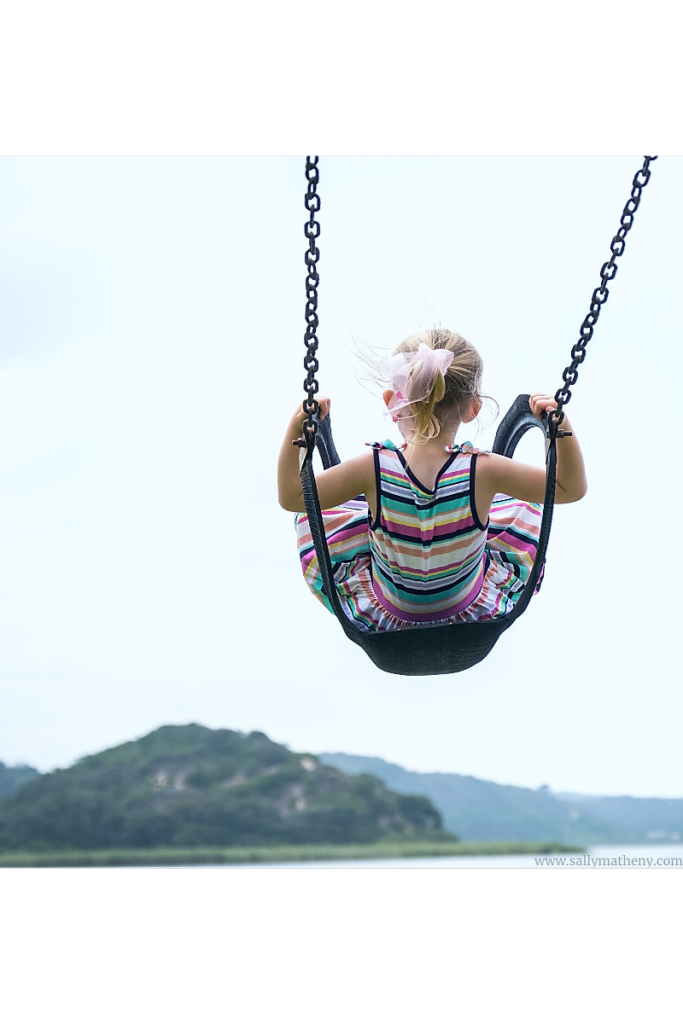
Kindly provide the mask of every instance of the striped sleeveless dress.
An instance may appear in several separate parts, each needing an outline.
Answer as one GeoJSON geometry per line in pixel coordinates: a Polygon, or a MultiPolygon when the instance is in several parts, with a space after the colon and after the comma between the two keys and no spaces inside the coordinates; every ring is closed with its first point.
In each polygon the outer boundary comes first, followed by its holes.
{"type": "MultiPolygon", "coordinates": [[[[367,632],[495,618],[509,613],[523,590],[537,551],[542,506],[496,494],[487,525],[479,522],[473,496],[478,451],[468,444],[454,446],[432,489],[426,488],[410,470],[401,451],[390,441],[373,444],[377,490],[377,518],[372,522],[367,503],[355,500],[322,512],[338,596],[346,615],[367,632]]],[[[330,611],[305,512],[296,515],[298,549],[305,580],[314,593],[330,611]]]]}

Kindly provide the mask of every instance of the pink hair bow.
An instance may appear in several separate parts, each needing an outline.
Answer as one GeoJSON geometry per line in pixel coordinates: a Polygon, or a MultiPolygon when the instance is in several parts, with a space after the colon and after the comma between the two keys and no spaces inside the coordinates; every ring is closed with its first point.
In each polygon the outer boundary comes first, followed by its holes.
{"type": "Polygon", "coordinates": [[[400,409],[423,400],[431,393],[435,383],[437,373],[445,375],[454,357],[453,353],[446,349],[433,349],[422,342],[416,351],[409,353],[397,353],[388,360],[391,385],[394,394],[387,407],[395,422],[400,409]]]}

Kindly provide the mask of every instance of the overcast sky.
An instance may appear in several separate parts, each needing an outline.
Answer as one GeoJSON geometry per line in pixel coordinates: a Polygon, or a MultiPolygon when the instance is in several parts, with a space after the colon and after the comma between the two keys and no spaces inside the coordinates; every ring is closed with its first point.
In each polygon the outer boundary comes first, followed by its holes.
{"type": "MultiPolygon", "coordinates": [[[[0,760],[50,769],[170,722],[262,731],[295,749],[377,755],[415,770],[456,772],[514,784],[583,792],[683,796],[679,726],[683,710],[679,659],[679,584],[676,518],[681,496],[676,390],[681,382],[681,158],[657,160],[567,412],[584,448],[590,489],[584,502],[557,509],[543,591],[484,663],[461,675],[413,679],[381,674],[310,595],[300,575],[291,515],[277,506],[274,473],[281,434],[302,393],[304,309],[303,160],[291,158],[4,158],[0,159],[0,488],[0,760]]],[[[557,388],[641,158],[613,158],[321,158],[320,375],[322,392],[332,395],[337,445],[344,456],[395,430],[354,375],[353,335],[390,348],[417,328],[439,322],[466,335],[484,355],[486,389],[504,411],[518,392],[557,388]]],[[[530,460],[541,461],[542,440],[537,432],[521,446],[530,460]]],[[[488,448],[496,426],[461,436],[488,448]]]]}

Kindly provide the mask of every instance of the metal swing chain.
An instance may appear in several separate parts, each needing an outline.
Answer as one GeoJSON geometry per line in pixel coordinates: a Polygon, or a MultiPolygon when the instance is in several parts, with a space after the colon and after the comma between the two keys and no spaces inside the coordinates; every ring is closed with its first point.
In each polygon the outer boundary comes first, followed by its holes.
{"type": "MultiPolygon", "coordinates": [[[[585,359],[587,344],[591,339],[603,305],[609,296],[607,285],[616,275],[618,268],[616,261],[624,252],[626,237],[633,224],[634,215],[639,206],[643,189],[651,178],[650,164],[658,157],[645,155],[642,168],[637,171],[633,179],[631,193],[622,213],[619,229],[610,244],[611,258],[601,266],[601,284],[593,291],[589,311],[580,327],[580,337],[571,350],[572,361],[561,374],[564,384],[554,395],[558,406],[549,415],[549,431],[553,436],[562,437],[564,433],[559,428],[564,418],[564,407],[572,398],[571,387],[578,381],[578,368],[585,359]]],[[[314,442],[318,427],[317,418],[319,404],[315,396],[319,389],[315,375],[319,368],[317,356],[319,319],[317,313],[319,276],[317,265],[320,255],[316,242],[320,232],[320,225],[314,216],[320,209],[320,198],[316,191],[319,180],[318,157],[307,156],[305,173],[308,184],[304,202],[310,218],[304,225],[304,232],[310,244],[305,254],[306,274],[306,329],[304,337],[306,352],[303,363],[307,373],[303,384],[307,395],[303,403],[303,411],[308,415],[303,425],[303,437],[292,443],[305,447],[314,442]]]]}
{"type": "Polygon", "coordinates": [[[602,306],[607,300],[609,293],[606,282],[613,281],[618,269],[616,261],[622,254],[625,248],[625,238],[632,226],[634,215],[639,206],[643,189],[649,181],[651,175],[650,163],[656,160],[657,156],[645,156],[643,165],[633,177],[631,195],[624,208],[620,221],[620,228],[610,244],[611,258],[600,268],[601,284],[593,292],[589,311],[580,328],[580,337],[571,350],[572,362],[564,370],[562,376],[564,384],[554,395],[558,405],[549,415],[549,431],[553,436],[562,437],[566,433],[558,429],[564,418],[563,408],[571,399],[571,388],[578,380],[578,367],[585,360],[586,346],[592,337],[602,306]]]}
{"type": "Polygon", "coordinates": [[[317,265],[320,254],[316,242],[320,232],[320,225],[314,216],[320,209],[320,198],[316,191],[319,181],[318,156],[307,156],[305,173],[308,184],[304,202],[310,218],[304,225],[304,233],[309,242],[309,247],[305,254],[305,262],[307,269],[305,286],[306,290],[306,304],[305,311],[306,329],[304,337],[306,352],[303,363],[307,373],[304,383],[304,390],[308,393],[303,403],[303,411],[308,415],[303,425],[303,437],[294,443],[305,448],[314,443],[318,427],[317,416],[319,404],[315,396],[319,389],[315,375],[319,368],[319,363],[316,355],[318,346],[317,332],[319,321],[317,312],[319,276],[317,265]]]}

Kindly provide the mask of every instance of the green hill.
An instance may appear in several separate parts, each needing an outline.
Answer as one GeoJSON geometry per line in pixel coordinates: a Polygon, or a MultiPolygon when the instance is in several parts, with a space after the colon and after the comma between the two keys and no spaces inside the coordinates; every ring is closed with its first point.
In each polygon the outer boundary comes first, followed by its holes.
{"type": "Polygon", "coordinates": [[[545,786],[537,790],[501,784],[457,774],[413,772],[379,758],[336,753],[319,754],[320,760],[347,773],[370,772],[379,777],[395,792],[426,795],[442,813],[444,826],[457,831],[463,841],[515,840],[520,841],[551,841],[581,845],[638,843],[656,841],[679,841],[683,835],[683,799],[666,799],[623,797],[589,797],[576,794],[554,794],[545,786]]]}
{"type": "Polygon", "coordinates": [[[314,756],[294,753],[259,732],[245,734],[225,729],[214,730],[195,724],[163,727],[145,737],[84,758],[71,767],[32,778],[0,804],[0,850],[112,849],[117,848],[262,846],[280,844],[368,843],[390,838],[456,838],[443,832],[440,814],[425,796],[392,793],[379,778],[365,773],[348,776],[314,756]]]}

